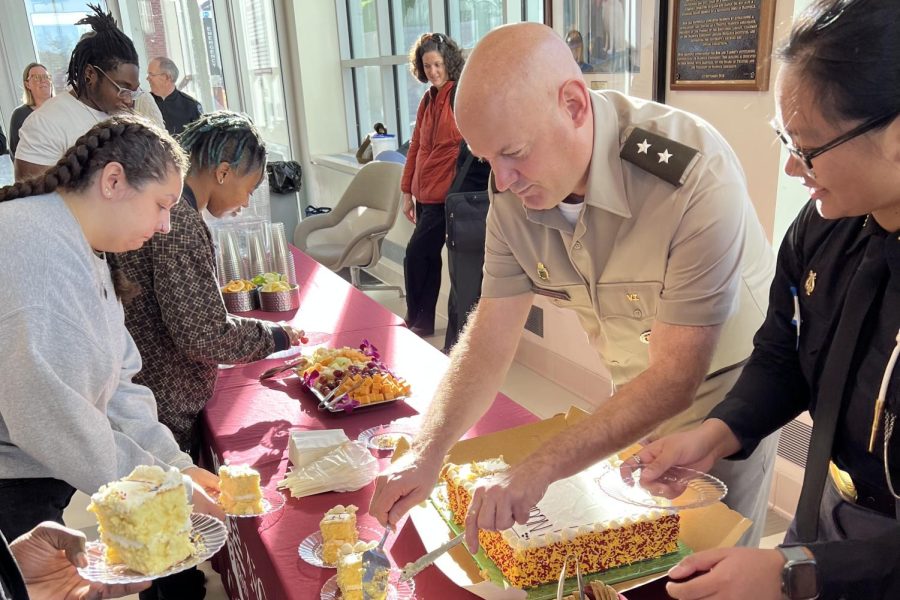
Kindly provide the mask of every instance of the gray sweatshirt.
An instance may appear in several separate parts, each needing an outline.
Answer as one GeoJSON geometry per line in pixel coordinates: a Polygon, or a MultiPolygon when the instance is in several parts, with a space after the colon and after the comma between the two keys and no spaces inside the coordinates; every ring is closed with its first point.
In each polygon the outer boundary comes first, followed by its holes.
{"type": "Polygon", "coordinates": [[[158,421],[155,401],[151,391],[130,381],[141,368],[139,352],[124,325],[123,309],[116,297],[106,262],[92,252],[77,221],[57,193],[0,203],[0,479],[50,477],[60,479],[90,495],[103,484],[126,475],[138,464],[169,465],[181,469],[191,465],[190,456],[180,451],[170,431],[158,421]]]}

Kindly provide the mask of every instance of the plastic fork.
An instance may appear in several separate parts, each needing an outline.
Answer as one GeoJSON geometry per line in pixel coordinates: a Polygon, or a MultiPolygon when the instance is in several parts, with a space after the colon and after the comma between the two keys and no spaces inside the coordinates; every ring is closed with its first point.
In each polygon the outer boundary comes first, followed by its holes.
{"type": "Polygon", "coordinates": [[[392,529],[389,525],[385,530],[376,548],[364,552],[362,558],[362,565],[364,572],[362,582],[363,596],[364,600],[369,600],[373,598],[383,598],[386,592],[391,565],[383,549],[386,540],[392,529]]]}

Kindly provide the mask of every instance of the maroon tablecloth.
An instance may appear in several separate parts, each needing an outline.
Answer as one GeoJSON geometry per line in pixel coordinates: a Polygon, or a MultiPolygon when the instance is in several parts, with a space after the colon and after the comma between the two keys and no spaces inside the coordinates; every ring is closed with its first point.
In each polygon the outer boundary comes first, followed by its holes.
{"type": "MultiPolygon", "coordinates": [[[[261,472],[263,487],[273,489],[288,469],[287,449],[290,430],[340,428],[352,439],[365,429],[424,411],[443,373],[448,358],[404,327],[390,326],[336,334],[329,344],[355,346],[365,337],[378,347],[385,362],[412,384],[413,399],[355,411],[351,414],[318,412],[316,399],[302,388],[296,377],[259,382],[256,376],[275,362],[266,361],[222,370],[214,397],[205,408],[203,422],[208,450],[216,466],[226,459],[232,462],[250,464],[261,472]]],[[[337,504],[354,504],[361,508],[358,524],[380,529],[372,518],[365,514],[374,486],[370,485],[356,492],[323,494],[300,499],[289,498],[284,510],[262,518],[228,519],[229,539],[226,547],[227,559],[219,562],[225,584],[232,598],[303,599],[318,598],[321,587],[335,571],[311,566],[298,557],[298,546],[307,535],[317,530],[322,513],[337,504]]],[[[475,436],[535,421],[536,417],[503,395],[499,395],[489,411],[466,436],[475,436]]],[[[454,586],[438,569],[429,569],[416,578],[417,598],[466,598],[474,596],[454,586]]],[[[425,552],[413,524],[403,521],[396,538],[387,546],[393,559],[401,565],[413,560],[425,552]]]]}

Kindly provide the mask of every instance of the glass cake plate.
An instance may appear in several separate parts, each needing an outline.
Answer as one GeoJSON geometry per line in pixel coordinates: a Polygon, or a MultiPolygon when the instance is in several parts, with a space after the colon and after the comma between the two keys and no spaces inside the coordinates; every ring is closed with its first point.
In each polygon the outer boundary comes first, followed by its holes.
{"type": "MultiPolygon", "coordinates": [[[[299,555],[304,561],[313,566],[324,568],[335,568],[335,565],[325,563],[323,559],[323,552],[324,546],[321,532],[317,530],[305,538],[300,544],[298,548],[299,555]]],[[[382,533],[363,526],[357,526],[359,540],[368,542],[371,541],[378,541],[381,537],[382,533]]]]}
{"type": "Polygon", "coordinates": [[[323,344],[329,340],[334,334],[319,332],[305,332],[307,341],[306,342],[282,351],[276,352],[267,356],[266,359],[284,359],[293,357],[309,350],[311,346],[317,346],[323,344]]]}
{"type": "MultiPolygon", "coordinates": [[[[666,572],[692,553],[691,549],[679,541],[677,551],[654,559],[643,561],[594,573],[582,573],[582,580],[586,583],[595,579],[611,585],[647,576],[666,572]]],[[[430,497],[428,505],[430,509],[435,509],[454,536],[464,531],[453,520],[446,498],[446,485],[438,484],[430,497]]],[[[490,557],[480,548],[473,558],[483,576],[502,588],[509,588],[513,587],[490,557]]],[[[555,600],[557,596],[558,581],[526,589],[526,600],[555,600]]],[[[574,574],[566,579],[565,594],[573,594],[577,589],[577,578],[574,574]]]]}
{"type": "MultiPolygon", "coordinates": [[[[280,510],[285,506],[286,500],[284,494],[277,490],[262,489],[263,495],[262,503],[264,512],[247,514],[241,514],[225,513],[229,518],[246,518],[263,516],[280,510]]],[[[218,502],[218,495],[213,498],[218,502]]]]}
{"type": "Polygon", "coordinates": [[[647,508],[658,508],[668,510],[682,510],[708,506],[723,499],[727,493],[727,486],[714,476],[684,467],[673,467],[644,488],[641,484],[641,467],[629,469],[611,469],[596,479],[598,486],[610,497],[630,504],[647,508]]]}
{"type": "MultiPolygon", "coordinates": [[[[387,600],[409,600],[415,597],[415,585],[413,580],[403,582],[399,581],[399,571],[392,570],[390,576],[388,587],[387,600]]],[[[322,587],[320,596],[321,600],[337,600],[343,598],[337,585],[337,576],[335,575],[328,579],[322,587]]]]}
{"type": "Polygon", "coordinates": [[[224,523],[214,517],[205,514],[193,513],[191,517],[192,528],[191,537],[195,550],[190,556],[161,573],[147,575],[132,571],[122,564],[107,564],[105,554],[105,544],[99,541],[94,541],[86,543],[86,554],[89,566],[77,569],[80,576],[89,581],[107,584],[124,584],[150,581],[177,573],[198,565],[216,554],[226,542],[227,532],[224,523]]]}
{"type": "Polygon", "coordinates": [[[385,455],[389,455],[393,453],[400,438],[405,438],[407,442],[411,442],[415,434],[412,432],[410,427],[404,427],[391,423],[392,424],[381,425],[362,431],[358,436],[357,440],[365,444],[369,449],[385,455]]]}

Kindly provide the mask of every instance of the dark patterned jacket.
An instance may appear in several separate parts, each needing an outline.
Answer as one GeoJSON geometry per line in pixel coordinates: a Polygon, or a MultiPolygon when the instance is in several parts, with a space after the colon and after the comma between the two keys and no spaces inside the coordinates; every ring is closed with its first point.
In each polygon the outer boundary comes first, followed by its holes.
{"type": "Polygon", "coordinates": [[[171,232],[165,235],[157,234],[140,249],[110,257],[110,263],[121,268],[128,279],[141,287],[140,294],[125,306],[126,325],[140,351],[144,367],[133,380],[150,388],[156,396],[160,421],[169,427],[183,450],[190,451],[191,433],[200,412],[212,395],[219,363],[248,363],[290,346],[289,338],[277,324],[255,319],[237,317],[227,313],[217,281],[213,244],[210,232],[197,210],[192,191],[185,185],[181,201],[171,209],[171,232]]]}

